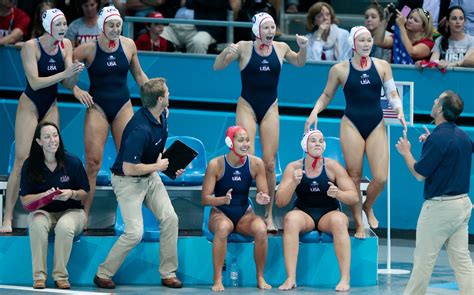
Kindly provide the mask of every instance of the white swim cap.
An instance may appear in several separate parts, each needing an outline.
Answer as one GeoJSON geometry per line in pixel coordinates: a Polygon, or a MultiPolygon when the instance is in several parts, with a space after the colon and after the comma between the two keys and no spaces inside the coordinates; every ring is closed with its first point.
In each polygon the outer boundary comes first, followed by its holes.
{"type": "MultiPolygon", "coordinates": [[[[315,130],[309,129],[304,135],[300,143],[301,145],[302,150],[306,153],[307,153],[307,147],[310,136],[316,133],[321,135],[324,139],[324,137],[323,133],[319,130],[315,130]]],[[[324,140],[323,147],[323,153],[326,148],[326,144],[324,140]]]]}
{"type": "Polygon", "coordinates": [[[103,32],[103,29],[106,22],[112,20],[118,20],[122,21],[122,19],[120,15],[120,12],[113,6],[107,6],[102,9],[101,9],[99,13],[99,17],[97,23],[98,26],[100,31],[103,32]]]}
{"type": "Polygon", "coordinates": [[[257,14],[253,16],[252,21],[253,22],[252,31],[255,36],[260,39],[261,38],[260,33],[260,27],[261,25],[264,21],[269,19],[273,21],[274,23],[274,20],[271,15],[270,15],[267,13],[257,13],[257,14]]]}
{"type": "Polygon", "coordinates": [[[53,9],[49,9],[43,12],[42,17],[42,24],[45,31],[51,35],[52,35],[52,28],[54,21],[58,19],[60,17],[64,17],[65,19],[65,16],[61,10],[55,8],[53,9]]]}
{"type": "Polygon", "coordinates": [[[365,33],[369,33],[369,35],[371,35],[370,31],[364,26],[356,26],[351,29],[350,34],[348,38],[348,42],[352,49],[355,50],[355,40],[360,34],[365,33]]]}

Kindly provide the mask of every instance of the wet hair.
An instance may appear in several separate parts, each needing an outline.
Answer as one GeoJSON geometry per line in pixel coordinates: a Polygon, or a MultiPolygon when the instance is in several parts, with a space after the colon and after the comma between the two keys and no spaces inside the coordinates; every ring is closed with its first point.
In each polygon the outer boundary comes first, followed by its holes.
{"type": "Polygon", "coordinates": [[[51,122],[42,122],[37,125],[32,142],[30,151],[29,160],[29,164],[27,174],[34,183],[39,183],[43,181],[44,177],[42,171],[43,166],[45,159],[43,148],[38,144],[37,139],[41,139],[41,132],[43,128],[49,126],[53,126],[56,130],[58,134],[59,140],[59,144],[58,149],[55,154],[55,157],[57,162],[58,168],[64,170],[65,168],[65,151],[62,139],[57,125],[51,122]]]}
{"type": "Polygon", "coordinates": [[[336,17],[334,10],[330,4],[323,2],[317,2],[309,8],[308,13],[306,19],[307,23],[306,24],[306,29],[310,32],[314,32],[318,29],[318,25],[314,24],[314,19],[318,14],[322,12],[323,7],[325,7],[329,10],[331,17],[331,24],[335,24],[339,23],[339,22],[336,17]]]}
{"type": "Polygon", "coordinates": [[[163,78],[153,78],[143,84],[140,89],[140,94],[143,107],[155,107],[158,101],[157,97],[165,97],[165,88],[166,80],[163,78]]]}
{"type": "MultiPolygon", "coordinates": [[[[446,52],[449,46],[449,38],[451,35],[450,29],[448,25],[447,27],[446,25],[445,32],[441,38],[441,48],[443,52],[446,52]]],[[[458,6],[453,6],[448,9],[447,17],[446,18],[448,22],[449,20],[451,15],[454,10],[460,10],[465,18],[465,13],[462,7],[458,6]]]]}
{"type": "Polygon", "coordinates": [[[464,105],[464,103],[461,97],[457,94],[450,90],[446,90],[448,91],[445,91],[445,95],[441,97],[439,103],[442,108],[442,112],[444,119],[445,119],[449,122],[454,122],[460,115],[463,111],[464,105]]]}

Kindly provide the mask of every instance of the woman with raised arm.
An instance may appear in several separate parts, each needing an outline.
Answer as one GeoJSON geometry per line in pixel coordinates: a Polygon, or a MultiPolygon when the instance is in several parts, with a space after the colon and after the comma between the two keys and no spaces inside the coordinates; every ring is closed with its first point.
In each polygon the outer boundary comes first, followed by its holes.
{"type": "Polygon", "coordinates": [[[351,207],[356,227],[355,237],[360,238],[365,238],[361,209],[367,214],[369,225],[373,228],[378,228],[378,222],[373,212],[372,207],[375,201],[385,187],[388,171],[388,146],[385,125],[380,100],[382,89],[389,100],[392,107],[396,112],[405,130],[406,126],[401,100],[398,95],[390,66],[386,61],[369,57],[373,44],[372,34],[362,25],[351,29],[349,41],[353,50],[353,55],[351,60],[338,63],[331,68],[325,89],[317,101],[305,125],[305,132],[314,124],[317,128],[318,114],[326,108],[334,96],[339,84],[343,89],[346,100],[346,109],[341,120],[340,133],[340,141],[346,164],[346,169],[353,180],[358,191],[360,190],[364,154],[366,155],[371,169],[372,178],[368,188],[366,200],[362,205],[360,201],[351,207]]]}
{"type": "Polygon", "coordinates": [[[276,183],[275,164],[279,141],[279,119],[277,90],[283,59],[296,66],[303,66],[306,61],[306,50],[308,42],[306,37],[296,35],[296,40],[300,48],[298,53],[293,52],[286,43],[274,41],[276,25],[272,17],[266,13],[258,13],[252,18],[253,24],[252,31],[256,38],[256,41],[241,41],[236,44],[231,44],[220,54],[216,58],[214,65],[214,70],[220,70],[225,68],[235,60],[238,60],[241,73],[242,91],[237,103],[236,116],[236,124],[244,127],[248,132],[250,140],[249,154],[255,154],[255,144],[254,144],[258,123],[262,150],[262,156],[265,167],[269,195],[271,196],[271,202],[266,206],[265,221],[269,232],[277,233],[273,222],[272,209],[276,183]]]}

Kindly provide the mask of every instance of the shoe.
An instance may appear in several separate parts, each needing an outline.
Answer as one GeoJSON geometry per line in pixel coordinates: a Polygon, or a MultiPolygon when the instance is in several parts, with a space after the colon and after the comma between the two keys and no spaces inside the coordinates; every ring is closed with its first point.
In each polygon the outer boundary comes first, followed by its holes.
{"type": "Polygon", "coordinates": [[[172,278],[162,279],[161,280],[161,284],[164,286],[171,288],[182,288],[182,282],[176,277],[170,277],[172,278]]]}
{"type": "Polygon", "coordinates": [[[45,280],[43,279],[37,279],[39,280],[35,280],[33,286],[34,289],[45,289],[46,287],[45,280]]]}
{"type": "Polygon", "coordinates": [[[69,284],[68,280],[57,280],[59,281],[55,281],[56,288],[61,289],[70,289],[71,287],[70,282],[69,284]]]}
{"type": "Polygon", "coordinates": [[[93,280],[94,284],[100,288],[109,289],[114,289],[116,286],[114,282],[110,279],[106,279],[100,278],[96,275],[93,280]]]}

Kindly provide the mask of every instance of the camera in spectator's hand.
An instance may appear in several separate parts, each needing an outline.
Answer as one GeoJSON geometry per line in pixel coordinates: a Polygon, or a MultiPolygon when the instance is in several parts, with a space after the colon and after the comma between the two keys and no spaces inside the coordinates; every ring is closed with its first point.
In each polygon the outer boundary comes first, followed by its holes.
{"type": "Polygon", "coordinates": [[[397,12],[397,10],[395,5],[392,1],[392,3],[389,3],[386,7],[389,13],[394,14],[398,13],[397,12]]]}

